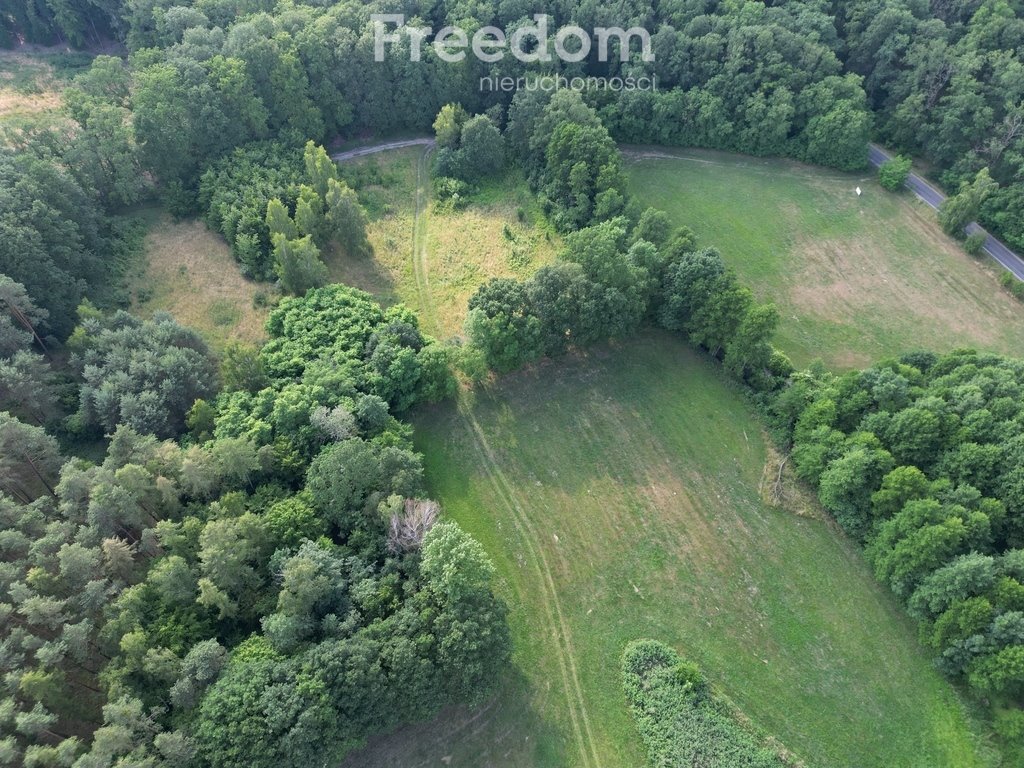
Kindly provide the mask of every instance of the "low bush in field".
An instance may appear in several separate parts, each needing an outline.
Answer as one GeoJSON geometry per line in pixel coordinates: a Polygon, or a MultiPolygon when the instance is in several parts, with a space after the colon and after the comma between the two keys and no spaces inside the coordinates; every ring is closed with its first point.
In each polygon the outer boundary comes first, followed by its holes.
{"type": "Polygon", "coordinates": [[[763,745],[747,730],[736,721],[725,704],[715,699],[697,666],[684,660],[671,648],[654,640],[638,640],[628,645],[622,659],[623,686],[636,723],[647,750],[650,762],[656,768],[670,768],[699,765],[708,768],[781,768],[787,764],[775,751],[763,745]]]}
{"type": "Polygon", "coordinates": [[[1000,278],[1001,285],[1012,295],[1019,300],[1024,301],[1024,282],[1015,277],[1013,274],[1007,271],[1002,274],[1000,278]]]}

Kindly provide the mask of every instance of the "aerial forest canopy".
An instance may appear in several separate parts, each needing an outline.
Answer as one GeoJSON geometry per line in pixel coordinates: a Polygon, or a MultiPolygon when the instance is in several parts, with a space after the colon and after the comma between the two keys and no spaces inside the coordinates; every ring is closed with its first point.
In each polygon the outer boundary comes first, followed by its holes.
{"type": "MultiPolygon", "coordinates": [[[[870,139],[927,161],[930,173],[955,195],[940,214],[943,227],[955,236],[975,216],[1012,244],[1024,249],[1024,15],[1020,2],[708,2],[624,3],[614,18],[597,2],[408,5],[234,0],[0,0],[0,45],[124,46],[125,56],[100,55],[64,92],[66,126],[25,124],[0,130],[0,762],[44,768],[304,766],[339,761],[373,735],[487,696],[511,659],[510,631],[486,551],[428,497],[423,456],[414,450],[408,413],[457,394],[456,369],[473,381],[654,326],[680,335],[756,405],[793,466],[915,620],[939,667],[983,703],[1011,760],[1024,751],[1024,368],[1020,361],[972,351],[908,354],[856,372],[798,371],[772,341],[780,313],[743,283],[716,248],[630,195],[618,143],[702,147],[794,159],[846,171],[864,168],[870,139]],[[525,276],[478,280],[459,343],[439,343],[411,309],[332,281],[324,253],[368,259],[373,251],[358,185],[331,160],[326,147],[338,138],[434,132],[434,198],[452,208],[509,166],[535,197],[560,255],[525,276]],[[198,217],[224,240],[242,276],[279,287],[261,344],[213,344],[166,313],[139,318],[127,312],[126,274],[141,239],[133,207],[155,198],[175,217],[198,217]],[[561,24],[641,26],[652,30],[655,61],[516,62],[442,61],[431,48],[411,62],[408,30],[375,62],[371,13],[400,11],[429,25],[522,27],[541,9],[561,24]],[[656,73],[658,91],[491,93],[480,78],[540,74],[623,76],[656,73]]],[[[780,758],[739,726],[694,666],[656,642],[629,645],[622,667],[627,703],[654,760],[730,753],[739,765],[778,765],[780,758]],[[695,745],[678,738],[680,724],[700,736],[695,745]]],[[[896,162],[887,184],[898,189],[910,164],[896,162]]]]}
{"type": "MultiPolygon", "coordinates": [[[[953,192],[985,167],[999,186],[981,211],[982,221],[1017,247],[1024,247],[1024,189],[1021,185],[1024,23],[1017,3],[1000,0],[930,3],[913,0],[858,0],[830,8],[809,2],[716,4],[699,2],[633,3],[620,7],[613,23],[650,29],[655,61],[646,65],[634,50],[629,61],[598,62],[594,53],[580,64],[547,63],[569,75],[653,72],[658,77],[658,91],[602,92],[589,96],[616,141],[717,147],[759,155],[783,155],[841,168],[863,167],[866,140],[873,136],[899,151],[928,158],[945,187],[953,192]]],[[[550,13],[553,27],[573,22],[588,30],[609,20],[595,3],[517,4],[436,4],[431,11],[356,3],[277,5],[269,0],[236,3],[166,0],[91,2],[0,2],[0,40],[82,45],[113,39],[124,42],[133,55],[135,128],[146,164],[166,183],[179,182],[190,196],[202,166],[240,144],[287,133],[314,140],[367,127],[379,132],[427,128],[443,104],[456,101],[475,114],[510,95],[482,92],[480,77],[523,74],[527,67],[507,57],[489,66],[471,56],[456,64],[440,61],[428,46],[421,62],[410,62],[408,36],[386,49],[386,62],[374,62],[370,13],[403,13],[437,29],[449,23],[492,24],[511,29],[529,22],[533,13],[550,13]]]]}
{"type": "MultiPolygon", "coordinates": [[[[234,349],[224,360],[222,393],[208,349],[194,334],[163,315],[144,323],[123,312],[107,316],[86,305],[69,345],[84,372],[76,423],[111,435],[105,456],[96,462],[64,457],[59,443],[39,427],[0,412],[0,524],[4,689],[0,758],[4,764],[92,767],[113,765],[306,766],[327,756],[337,760],[372,733],[427,716],[446,703],[474,701],[486,692],[507,660],[505,608],[490,592],[491,563],[480,547],[424,497],[422,458],[411,449],[410,428],[391,414],[450,391],[448,366],[431,363],[433,343],[419,332],[415,317],[399,306],[385,311],[365,293],[335,285],[281,303],[267,323],[271,339],[261,350],[234,349]]],[[[8,327],[4,338],[27,347],[31,335],[8,327]]],[[[8,284],[5,294],[20,300],[26,315],[43,316],[8,284]]]]}

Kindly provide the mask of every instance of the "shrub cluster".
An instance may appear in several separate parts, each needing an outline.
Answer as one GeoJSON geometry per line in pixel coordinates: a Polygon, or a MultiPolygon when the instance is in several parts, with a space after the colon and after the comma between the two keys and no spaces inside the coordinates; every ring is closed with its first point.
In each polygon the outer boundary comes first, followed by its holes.
{"type": "Polygon", "coordinates": [[[672,648],[653,640],[637,640],[627,645],[622,658],[622,677],[625,694],[648,754],[650,764],[656,768],[670,768],[699,765],[708,768],[784,768],[787,764],[774,750],[761,744],[751,732],[740,725],[723,702],[716,700],[698,667],[684,660],[672,648]]]}

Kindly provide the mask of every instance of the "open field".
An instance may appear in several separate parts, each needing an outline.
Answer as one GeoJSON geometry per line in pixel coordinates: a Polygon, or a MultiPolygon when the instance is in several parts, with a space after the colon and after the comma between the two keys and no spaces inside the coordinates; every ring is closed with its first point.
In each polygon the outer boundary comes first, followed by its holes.
{"type": "Polygon", "coordinates": [[[375,253],[372,259],[351,258],[338,252],[326,256],[332,279],[367,290],[388,303],[402,302],[416,310],[426,331],[444,340],[462,333],[468,300],[482,282],[491,277],[524,277],[554,258],[559,242],[543,220],[534,196],[530,194],[523,179],[512,172],[482,185],[470,206],[460,211],[442,211],[430,204],[429,155],[419,146],[345,162],[360,169],[357,173],[375,180],[368,184],[352,178],[371,219],[368,234],[375,253]],[[423,212],[417,223],[415,214],[418,206],[423,212]]]}
{"type": "Polygon", "coordinates": [[[30,54],[0,50],[0,125],[15,128],[40,119],[58,119],[61,105],[61,92],[75,74],[88,66],[91,56],[77,53],[54,53],[30,54]]]}
{"type": "Polygon", "coordinates": [[[416,421],[418,448],[425,454],[432,495],[487,548],[499,571],[499,590],[511,607],[516,669],[505,693],[478,712],[454,711],[425,726],[378,740],[348,766],[420,765],[487,766],[583,766],[587,768],[635,768],[645,762],[620,689],[619,657],[626,642],[643,635],[665,641],[702,666],[711,681],[757,724],[813,766],[985,766],[987,756],[972,733],[975,725],[952,687],[933,669],[896,602],[874,579],[858,550],[823,521],[764,506],[757,492],[768,450],[750,406],[704,361],[673,337],[660,333],[511,375],[489,390],[422,414],[416,421]]]}
{"type": "Polygon", "coordinates": [[[963,345],[1015,355],[1024,354],[1024,308],[1000,288],[994,269],[984,261],[971,258],[937,226],[934,212],[907,192],[895,195],[882,189],[871,174],[841,174],[788,161],[766,160],[714,152],[657,149],[632,151],[625,156],[633,191],[644,203],[667,210],[675,222],[691,226],[703,246],[715,246],[761,299],[775,301],[783,318],[775,341],[799,367],[818,357],[838,368],[858,367],[891,355],[922,347],[944,352],[963,345]],[[853,190],[859,185],[864,193],[859,199],[853,190]]]}
{"type": "Polygon", "coordinates": [[[225,241],[197,220],[173,221],[167,213],[152,207],[141,214],[147,225],[142,257],[134,275],[130,279],[134,312],[147,317],[158,311],[170,312],[180,323],[195,328],[217,350],[231,339],[259,343],[265,338],[263,324],[269,309],[254,306],[254,299],[260,292],[272,300],[275,288],[270,284],[260,284],[244,279],[225,241]]]}

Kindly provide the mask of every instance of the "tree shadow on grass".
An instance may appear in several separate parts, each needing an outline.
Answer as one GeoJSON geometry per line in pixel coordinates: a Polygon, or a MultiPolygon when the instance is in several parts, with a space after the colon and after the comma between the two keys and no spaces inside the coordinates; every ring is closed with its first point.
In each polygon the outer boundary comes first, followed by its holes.
{"type": "Polygon", "coordinates": [[[529,701],[527,681],[519,669],[511,668],[496,693],[479,706],[472,708],[461,706],[448,707],[428,721],[406,725],[390,733],[371,738],[364,747],[349,754],[338,768],[426,768],[430,766],[450,766],[454,768],[534,768],[566,765],[565,742],[552,724],[542,720],[529,701]]]}
{"type": "Polygon", "coordinates": [[[329,278],[332,283],[341,283],[370,293],[385,307],[397,303],[396,287],[391,277],[382,267],[373,255],[359,254],[350,254],[336,243],[330,243],[321,254],[328,269],[329,278]]]}

